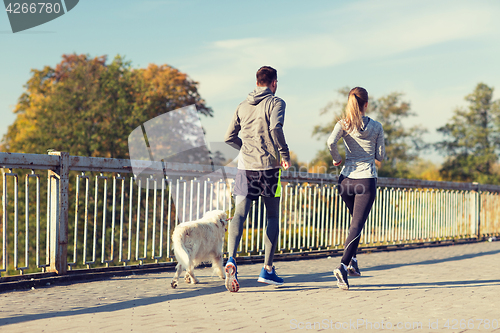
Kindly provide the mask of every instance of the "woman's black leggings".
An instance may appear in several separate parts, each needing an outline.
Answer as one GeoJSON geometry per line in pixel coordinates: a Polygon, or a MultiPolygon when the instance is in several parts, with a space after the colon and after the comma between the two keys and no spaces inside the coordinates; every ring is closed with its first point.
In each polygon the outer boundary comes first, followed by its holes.
{"type": "Polygon", "coordinates": [[[341,261],[344,265],[349,265],[351,259],[356,256],[356,254],[362,230],[374,202],[376,194],[376,178],[356,179],[351,179],[341,175],[339,178],[339,192],[344,202],[348,208],[352,218],[347,239],[344,246],[344,252],[341,261]]]}

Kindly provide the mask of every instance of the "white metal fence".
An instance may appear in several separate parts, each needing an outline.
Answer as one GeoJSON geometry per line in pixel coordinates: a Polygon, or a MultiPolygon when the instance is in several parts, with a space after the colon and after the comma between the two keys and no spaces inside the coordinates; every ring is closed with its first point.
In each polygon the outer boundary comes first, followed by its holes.
{"type": "MultiPolygon", "coordinates": [[[[134,177],[130,160],[70,156],[66,153],[53,152],[47,155],[0,153],[0,164],[3,168],[1,239],[2,248],[0,272],[6,272],[11,275],[48,271],[64,274],[70,269],[146,264],[173,260],[170,239],[171,233],[177,223],[199,218],[204,212],[214,209],[226,210],[231,217],[235,208],[231,194],[236,170],[232,168],[213,170],[211,166],[168,164],[164,166],[167,176],[161,179],[134,177]]],[[[376,200],[363,232],[360,245],[366,247],[413,243],[417,244],[443,240],[481,238],[500,234],[500,186],[465,183],[440,182],[379,178],[376,200]]],[[[280,233],[278,251],[292,253],[343,248],[351,217],[336,190],[337,175],[284,172],[282,178],[280,233]]],[[[241,256],[262,255],[264,245],[265,207],[258,199],[250,210],[239,249],[241,256]]]]}

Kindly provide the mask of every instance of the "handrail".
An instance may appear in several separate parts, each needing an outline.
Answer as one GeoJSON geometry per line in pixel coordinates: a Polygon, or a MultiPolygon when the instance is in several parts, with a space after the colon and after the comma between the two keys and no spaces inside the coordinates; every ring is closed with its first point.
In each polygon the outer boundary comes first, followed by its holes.
{"type": "MultiPolygon", "coordinates": [[[[148,168],[152,171],[164,171],[167,175],[172,174],[176,175],[180,173],[187,174],[195,176],[210,173],[221,167],[216,167],[208,165],[177,163],[166,162],[164,170],[162,162],[140,161],[132,161],[128,159],[122,159],[76,156],[70,156],[70,170],[81,171],[111,172],[124,173],[133,173],[133,165],[139,167],[148,168]]],[[[434,181],[426,180],[393,178],[379,177],[376,185],[383,187],[406,188],[419,188],[474,191],[479,190],[493,192],[500,192],[500,185],[480,184],[473,182],[434,181]]],[[[0,152],[0,165],[4,168],[35,169],[54,169],[59,166],[59,157],[57,156],[35,154],[13,153],[0,152]]],[[[339,175],[324,173],[309,173],[301,171],[282,171],[282,179],[285,181],[295,182],[328,183],[337,182],[339,175]]],[[[224,167],[224,172],[229,176],[233,177],[236,173],[236,167],[224,167]]]]}
{"type": "MultiPolygon", "coordinates": [[[[16,270],[21,273],[38,269],[65,274],[67,269],[105,265],[141,265],[149,261],[172,260],[170,234],[177,223],[197,218],[210,209],[222,209],[231,214],[234,208],[231,192],[237,171],[235,167],[91,157],[70,156],[66,153],[51,152],[47,155],[0,152],[0,165],[3,169],[1,227],[2,250],[0,271],[16,270]],[[25,265],[18,264],[20,251],[25,253],[25,265]],[[19,169],[33,170],[21,178],[19,169]],[[139,170],[145,177],[133,173],[139,170]],[[45,177],[39,170],[47,170],[45,177]],[[36,239],[36,250],[31,244],[36,239]],[[12,249],[14,243],[14,253],[6,253],[12,249]],[[71,171],[82,172],[75,176],[71,171]]],[[[500,185],[389,178],[380,177],[377,182],[377,198],[361,238],[361,247],[394,244],[418,244],[424,242],[455,239],[479,239],[500,234],[500,185]]],[[[287,170],[282,172],[282,182],[279,251],[286,253],[335,249],[340,250],[350,222],[348,211],[337,192],[338,175],[287,170]]],[[[245,226],[245,235],[240,246],[240,252],[249,255],[260,255],[263,249],[263,232],[265,211],[260,201],[254,204],[245,226]]]]}

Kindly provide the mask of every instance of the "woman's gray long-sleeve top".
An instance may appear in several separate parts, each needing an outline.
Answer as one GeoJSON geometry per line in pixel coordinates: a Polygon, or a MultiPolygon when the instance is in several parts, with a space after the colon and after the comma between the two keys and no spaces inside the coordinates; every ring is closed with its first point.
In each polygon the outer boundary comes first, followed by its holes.
{"type": "Polygon", "coordinates": [[[341,172],[341,174],[352,179],[377,178],[377,171],[375,165],[375,160],[382,161],[385,157],[385,152],[384,133],[382,125],[378,122],[364,115],[363,120],[363,125],[360,131],[354,130],[350,133],[342,129],[341,121],[337,122],[327,142],[328,147],[334,163],[339,163],[342,159],[337,148],[337,142],[343,137],[346,153],[346,160],[341,172]]]}

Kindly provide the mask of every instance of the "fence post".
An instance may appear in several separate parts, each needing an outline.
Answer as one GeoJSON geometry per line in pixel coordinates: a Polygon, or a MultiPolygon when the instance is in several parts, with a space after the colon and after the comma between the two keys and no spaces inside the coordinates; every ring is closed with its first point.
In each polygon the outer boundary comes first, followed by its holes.
{"type": "Polygon", "coordinates": [[[50,155],[60,156],[59,166],[53,171],[49,169],[48,174],[50,185],[50,208],[49,228],[50,236],[50,265],[48,269],[49,272],[55,272],[60,275],[67,273],[67,255],[68,233],[69,185],[69,153],[65,152],[49,152],[50,155]]]}
{"type": "Polygon", "coordinates": [[[477,212],[477,240],[481,240],[481,199],[480,184],[477,182],[475,182],[471,183],[477,187],[476,192],[476,200],[477,204],[476,208],[477,212]]]}

